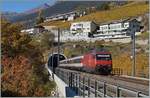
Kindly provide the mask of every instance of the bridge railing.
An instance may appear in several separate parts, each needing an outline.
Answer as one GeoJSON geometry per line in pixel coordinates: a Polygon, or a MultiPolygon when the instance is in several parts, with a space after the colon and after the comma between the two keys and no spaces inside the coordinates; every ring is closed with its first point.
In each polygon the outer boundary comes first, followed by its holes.
{"type": "Polygon", "coordinates": [[[76,94],[77,96],[81,96],[86,97],[84,96],[93,97],[139,97],[148,96],[140,92],[134,91],[124,88],[123,88],[119,86],[110,84],[105,81],[101,81],[91,77],[86,77],[77,72],[71,72],[61,69],[57,68],[59,69],[55,69],[57,70],[55,71],[57,76],[62,79],[65,83],[69,85],[76,94]]]}
{"type": "Polygon", "coordinates": [[[119,68],[113,68],[112,70],[112,74],[115,75],[122,75],[123,73],[123,69],[119,68]]]}

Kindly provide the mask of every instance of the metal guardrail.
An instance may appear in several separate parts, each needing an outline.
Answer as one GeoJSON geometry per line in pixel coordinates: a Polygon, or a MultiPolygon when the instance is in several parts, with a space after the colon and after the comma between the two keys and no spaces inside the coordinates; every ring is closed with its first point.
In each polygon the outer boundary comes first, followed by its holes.
{"type": "Polygon", "coordinates": [[[56,68],[56,72],[55,70],[57,76],[61,79],[68,85],[73,89],[71,90],[74,90],[77,95],[77,96],[81,96],[86,97],[86,96],[91,97],[142,97],[147,96],[149,95],[145,95],[141,92],[134,91],[120,87],[120,86],[109,84],[105,81],[103,81],[97,80],[91,77],[84,77],[84,75],[80,75],[82,74],[76,72],[72,72],[66,71],[62,69],[56,68]]]}
{"type": "Polygon", "coordinates": [[[123,70],[120,68],[113,68],[112,70],[112,74],[115,75],[122,75],[123,74],[123,70]]]}

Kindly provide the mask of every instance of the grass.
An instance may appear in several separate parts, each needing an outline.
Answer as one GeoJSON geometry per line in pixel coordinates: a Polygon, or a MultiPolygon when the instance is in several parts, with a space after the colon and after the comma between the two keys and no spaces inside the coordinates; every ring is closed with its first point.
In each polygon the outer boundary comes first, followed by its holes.
{"type": "Polygon", "coordinates": [[[39,25],[46,26],[56,26],[60,28],[67,29],[69,28],[71,23],[67,21],[68,22],[60,21],[52,21],[48,22],[42,23],[39,25]]]}
{"type": "MultiPolygon", "coordinates": [[[[132,69],[132,61],[130,57],[131,54],[128,52],[123,52],[125,53],[118,54],[118,56],[113,57],[113,67],[116,68],[121,68],[123,70],[123,74],[127,75],[131,75],[132,69]]],[[[144,77],[148,77],[149,75],[148,60],[148,55],[144,53],[140,52],[142,53],[137,53],[136,56],[136,76],[144,77]]]]}
{"type": "Polygon", "coordinates": [[[149,32],[144,32],[140,35],[136,37],[139,39],[148,39],[149,37],[149,32]]]}
{"type": "MultiPolygon", "coordinates": [[[[73,21],[71,22],[79,21],[94,21],[98,24],[105,22],[111,21],[114,20],[124,19],[137,16],[141,15],[147,12],[148,12],[149,8],[149,5],[143,2],[134,2],[130,3],[126,5],[111,9],[107,11],[98,11],[94,13],[92,13],[88,15],[86,15],[82,17],[78,18],[73,21]]],[[[52,22],[47,22],[40,24],[43,25],[58,26],[59,28],[68,29],[70,27],[70,23],[72,23],[67,21],[66,22],[58,21],[50,21],[52,22]]]]}

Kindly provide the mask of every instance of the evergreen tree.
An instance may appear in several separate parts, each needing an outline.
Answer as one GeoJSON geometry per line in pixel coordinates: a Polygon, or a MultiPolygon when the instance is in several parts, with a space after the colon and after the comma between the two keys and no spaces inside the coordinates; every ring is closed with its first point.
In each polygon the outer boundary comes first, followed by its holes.
{"type": "Polygon", "coordinates": [[[110,8],[110,7],[109,3],[105,3],[103,4],[99,6],[98,5],[96,9],[99,10],[109,10],[110,8]]]}
{"type": "Polygon", "coordinates": [[[42,10],[39,10],[38,16],[36,20],[36,24],[39,24],[44,22],[44,18],[42,16],[42,10]]]}

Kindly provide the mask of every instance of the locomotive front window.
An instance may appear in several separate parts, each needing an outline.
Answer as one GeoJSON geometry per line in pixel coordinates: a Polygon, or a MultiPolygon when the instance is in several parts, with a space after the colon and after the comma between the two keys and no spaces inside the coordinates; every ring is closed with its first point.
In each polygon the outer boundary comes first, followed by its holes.
{"type": "Polygon", "coordinates": [[[111,60],[111,55],[107,54],[97,54],[96,57],[97,60],[111,60]]]}

